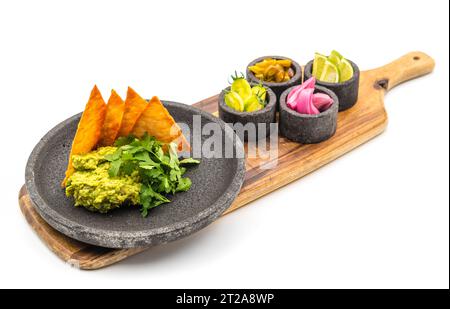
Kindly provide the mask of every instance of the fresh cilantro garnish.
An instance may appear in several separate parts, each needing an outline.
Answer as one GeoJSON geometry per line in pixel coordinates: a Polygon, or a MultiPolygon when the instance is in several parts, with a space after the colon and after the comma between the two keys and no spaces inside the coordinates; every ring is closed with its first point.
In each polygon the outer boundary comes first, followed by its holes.
{"type": "Polygon", "coordinates": [[[111,162],[110,167],[108,171],[110,177],[113,177],[118,175],[119,174],[119,170],[122,163],[123,162],[119,159],[112,161],[111,162]]]}
{"type": "Polygon", "coordinates": [[[199,164],[200,162],[192,158],[186,158],[179,161],[177,150],[177,145],[173,143],[165,145],[158,141],[153,137],[146,134],[140,139],[130,136],[120,138],[115,142],[115,146],[119,148],[112,154],[105,156],[105,159],[110,162],[109,175],[112,177],[122,175],[130,175],[136,171],[138,172],[142,183],[140,193],[140,201],[142,205],[141,212],[142,216],[146,217],[150,209],[171,201],[163,194],[173,194],[189,190],[191,186],[191,180],[186,177],[182,177],[186,170],[182,165],[199,164]],[[167,147],[167,152],[163,151],[163,147],[167,147]]]}

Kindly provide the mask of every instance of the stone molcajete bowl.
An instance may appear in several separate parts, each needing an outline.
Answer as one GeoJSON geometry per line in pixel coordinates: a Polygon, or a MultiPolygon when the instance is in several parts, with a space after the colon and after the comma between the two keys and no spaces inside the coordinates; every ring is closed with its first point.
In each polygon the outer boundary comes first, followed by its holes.
{"type": "Polygon", "coordinates": [[[208,225],[229,207],[239,192],[244,178],[245,168],[243,144],[231,130],[225,130],[226,124],[218,118],[191,106],[172,102],[163,102],[177,122],[185,124],[189,127],[191,146],[196,147],[192,136],[194,115],[201,119],[201,126],[210,123],[218,124],[222,136],[201,136],[201,142],[211,138],[214,142],[221,143],[223,150],[225,143],[233,146],[233,152],[242,154],[231,158],[218,158],[200,157],[201,163],[197,166],[188,169],[186,175],[192,179],[192,186],[189,191],[168,197],[172,202],[152,209],[146,219],[142,217],[137,207],[130,206],[114,210],[107,214],[93,213],[81,207],[75,207],[72,199],[67,197],[60,185],[64,175],[72,142],[81,114],[76,115],[59,124],[44,136],[34,149],[29,158],[26,169],[26,187],[37,211],[52,227],[64,234],[77,240],[95,245],[112,248],[125,248],[149,246],[169,242],[186,236],[208,225]]]}
{"type": "MultiPolygon", "coordinates": [[[[251,112],[239,112],[226,105],[224,98],[227,91],[232,87],[228,87],[220,93],[219,98],[218,105],[219,117],[225,122],[232,125],[239,123],[245,126],[248,124],[254,124],[256,129],[255,136],[249,135],[247,131],[243,132],[236,132],[239,137],[245,141],[252,140],[252,141],[264,138],[270,134],[270,124],[276,122],[276,113],[277,99],[275,94],[271,89],[266,87],[266,105],[262,110],[251,112]],[[263,130],[258,130],[258,124],[264,124],[263,130]]],[[[251,83],[251,87],[258,84],[251,83]]]]}
{"type": "Polygon", "coordinates": [[[287,89],[282,95],[280,99],[280,107],[279,124],[280,134],[292,141],[307,144],[319,143],[328,139],[335,134],[337,125],[337,117],[339,106],[339,101],[336,95],[330,90],[320,86],[316,86],[314,93],[324,93],[328,95],[333,99],[333,103],[327,110],[316,115],[311,115],[301,114],[293,110],[287,106],[286,101],[288,94],[294,87],[287,89]]]}
{"type": "MultiPolygon", "coordinates": [[[[325,87],[329,89],[335,93],[339,100],[339,111],[343,111],[348,109],[354,106],[358,99],[360,72],[360,71],[357,65],[353,62],[347,59],[349,61],[353,68],[354,73],[351,79],[344,82],[336,83],[330,83],[321,81],[317,79],[316,82],[317,85],[325,87]]],[[[312,70],[313,60],[308,62],[304,70],[304,81],[312,77],[312,70]]]]}
{"type": "Polygon", "coordinates": [[[267,88],[270,88],[276,95],[278,100],[283,92],[287,89],[295,85],[301,84],[303,75],[301,66],[293,60],[289,58],[281,56],[265,56],[256,59],[251,62],[247,65],[246,72],[246,77],[249,82],[258,84],[261,83],[267,88]],[[271,58],[279,60],[288,59],[292,61],[292,66],[290,67],[294,70],[294,75],[289,81],[285,82],[278,83],[274,82],[267,82],[261,81],[255,77],[254,73],[248,68],[262,61],[267,58],[271,58]]]}

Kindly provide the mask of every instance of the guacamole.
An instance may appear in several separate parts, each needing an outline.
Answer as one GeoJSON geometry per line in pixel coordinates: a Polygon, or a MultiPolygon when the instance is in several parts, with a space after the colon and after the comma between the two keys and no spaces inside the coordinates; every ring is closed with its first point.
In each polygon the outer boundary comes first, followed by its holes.
{"type": "Polygon", "coordinates": [[[101,147],[96,150],[83,155],[76,155],[72,156],[73,164],[75,171],[68,180],[66,186],[66,196],[74,196],[75,206],[82,206],[90,210],[105,213],[112,209],[119,207],[125,203],[136,205],[140,203],[140,194],[141,184],[139,174],[137,170],[128,175],[120,175],[111,177],[108,172],[111,163],[105,159],[105,156],[112,154],[119,148],[110,146],[106,147],[101,147]]]}

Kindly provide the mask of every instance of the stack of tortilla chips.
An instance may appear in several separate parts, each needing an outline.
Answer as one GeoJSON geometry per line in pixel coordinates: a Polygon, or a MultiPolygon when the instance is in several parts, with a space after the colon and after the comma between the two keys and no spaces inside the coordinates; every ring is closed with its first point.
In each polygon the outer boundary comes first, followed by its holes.
{"type": "Polygon", "coordinates": [[[180,128],[156,95],[148,102],[136,93],[132,88],[128,87],[125,103],[113,89],[107,104],[104,101],[100,92],[96,86],[94,86],[87,104],[80,120],[72,145],[68,165],[62,185],[64,187],[68,178],[73,174],[72,157],[74,155],[87,153],[99,146],[112,146],[117,138],[123,136],[127,136],[131,134],[137,137],[141,137],[146,133],[151,136],[164,143],[176,142],[179,150],[188,150],[189,146],[180,128]]]}

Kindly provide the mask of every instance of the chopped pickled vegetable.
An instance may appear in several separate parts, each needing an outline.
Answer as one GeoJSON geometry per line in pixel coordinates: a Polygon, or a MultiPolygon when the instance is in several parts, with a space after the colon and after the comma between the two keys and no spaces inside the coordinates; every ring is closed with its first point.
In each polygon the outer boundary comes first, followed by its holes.
{"type": "Polygon", "coordinates": [[[231,90],[226,92],[224,99],[226,105],[231,108],[239,112],[252,112],[260,110],[264,108],[266,104],[267,89],[261,84],[251,87],[247,80],[244,79],[243,75],[239,76],[235,73],[232,77],[233,81],[231,85],[231,90]]]}
{"type": "Polygon", "coordinates": [[[315,89],[315,85],[316,79],[313,77],[304,82],[304,83],[292,89],[288,95],[286,105],[291,109],[296,111],[301,114],[315,115],[325,111],[333,104],[333,99],[324,93],[314,93],[315,89]]]}
{"type": "Polygon", "coordinates": [[[324,111],[328,109],[333,103],[333,101],[327,94],[321,93],[317,93],[313,95],[313,103],[316,108],[320,111],[324,111]]]}
{"type": "Polygon", "coordinates": [[[266,99],[266,95],[267,91],[265,87],[260,84],[261,85],[257,85],[253,87],[252,86],[252,91],[253,95],[255,95],[260,98],[264,103],[266,99]]]}
{"type": "Polygon", "coordinates": [[[235,110],[240,112],[244,111],[244,101],[237,92],[233,91],[229,91],[225,96],[225,101],[226,105],[235,110]]]}
{"type": "Polygon", "coordinates": [[[244,110],[247,112],[252,112],[260,110],[264,108],[264,105],[261,104],[258,97],[254,95],[252,95],[249,99],[245,101],[245,106],[244,110]]]}
{"type": "Polygon", "coordinates": [[[257,63],[254,65],[249,67],[250,71],[254,73],[256,78],[262,81],[271,82],[275,82],[279,83],[288,81],[294,76],[294,72],[292,68],[292,60],[288,59],[277,59],[267,58],[262,61],[257,63]]]}
{"type": "Polygon", "coordinates": [[[243,75],[238,77],[236,72],[235,76],[232,76],[233,80],[233,82],[231,86],[231,91],[233,91],[237,93],[244,101],[248,99],[252,96],[252,90],[250,85],[244,77],[243,75]]]}

